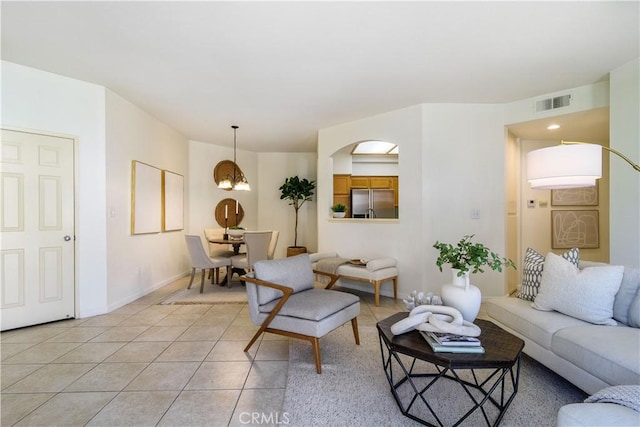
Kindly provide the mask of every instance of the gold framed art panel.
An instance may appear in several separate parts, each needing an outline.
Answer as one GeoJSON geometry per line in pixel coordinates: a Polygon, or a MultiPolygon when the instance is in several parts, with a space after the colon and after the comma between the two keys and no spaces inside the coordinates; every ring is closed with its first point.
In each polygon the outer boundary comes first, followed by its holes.
{"type": "Polygon", "coordinates": [[[142,234],[157,233],[162,231],[162,170],[156,167],[134,160],[132,162],[132,179],[131,210],[131,234],[142,234]]]}
{"type": "Polygon", "coordinates": [[[577,247],[583,249],[600,248],[599,235],[599,210],[551,210],[551,217],[552,249],[563,249],[577,247]]]}
{"type": "Polygon", "coordinates": [[[162,170],[162,231],[178,231],[184,229],[184,179],[182,175],[166,170],[162,170]]]}
{"type": "Polygon", "coordinates": [[[598,206],[599,202],[599,185],[597,180],[596,185],[592,187],[557,189],[551,190],[551,206],[598,206]]]}

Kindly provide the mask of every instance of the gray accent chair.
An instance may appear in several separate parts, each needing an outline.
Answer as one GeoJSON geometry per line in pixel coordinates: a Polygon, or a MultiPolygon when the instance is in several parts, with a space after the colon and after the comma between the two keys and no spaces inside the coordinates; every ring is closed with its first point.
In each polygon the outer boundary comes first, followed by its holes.
{"type": "MultiPolygon", "coordinates": [[[[203,293],[205,275],[207,270],[218,269],[225,266],[227,270],[227,277],[230,277],[231,267],[231,258],[227,257],[217,257],[211,258],[206,253],[200,237],[196,235],[185,235],[185,238],[189,254],[192,267],[190,281],[187,289],[191,288],[195,275],[196,271],[199,267],[202,271],[200,293],[203,293]]],[[[214,277],[212,274],[211,279],[212,285],[214,281],[214,277]]],[[[230,280],[227,280],[228,287],[230,287],[230,280]]]]}
{"type": "Polygon", "coordinates": [[[356,345],[359,345],[359,336],[356,317],[360,314],[360,301],[358,296],[330,289],[337,280],[337,276],[329,273],[314,271],[308,253],[283,259],[257,261],[253,267],[253,272],[242,277],[245,282],[250,315],[253,323],[260,326],[258,330],[243,351],[247,352],[261,334],[267,332],[310,341],[313,347],[317,374],[322,373],[319,339],[349,321],[351,322],[356,345]],[[325,288],[315,288],[315,274],[328,276],[331,280],[325,288]]]}

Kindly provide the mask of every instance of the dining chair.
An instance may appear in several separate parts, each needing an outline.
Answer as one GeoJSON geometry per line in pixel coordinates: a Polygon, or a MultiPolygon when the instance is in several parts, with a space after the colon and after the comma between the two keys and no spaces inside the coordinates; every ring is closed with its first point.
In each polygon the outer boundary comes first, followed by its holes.
{"type": "MultiPolygon", "coordinates": [[[[234,251],[229,249],[229,245],[223,245],[216,243],[211,243],[211,240],[218,239],[223,239],[225,228],[205,228],[204,231],[205,239],[207,240],[209,256],[213,258],[218,257],[226,257],[230,258],[236,254],[234,251]]],[[[209,270],[209,278],[211,278],[211,275],[215,273],[215,282],[220,284],[219,268],[215,269],[209,270]]]]}
{"type": "MultiPolygon", "coordinates": [[[[196,270],[198,268],[202,269],[202,275],[201,280],[200,293],[203,293],[205,274],[206,270],[217,269],[223,267],[227,267],[227,277],[230,277],[231,267],[231,257],[217,257],[211,258],[206,253],[200,237],[196,235],[185,235],[188,250],[192,267],[190,281],[187,289],[191,288],[195,276],[196,270]]],[[[230,280],[227,280],[227,286],[230,287],[230,280]]],[[[212,276],[211,281],[213,285],[214,280],[212,276]]]]}
{"type": "Polygon", "coordinates": [[[233,269],[241,269],[246,272],[251,271],[254,263],[261,260],[267,260],[272,231],[246,231],[244,234],[244,238],[246,253],[236,255],[230,258],[233,269]]]}
{"type": "Polygon", "coordinates": [[[279,231],[275,230],[272,231],[271,239],[269,245],[267,257],[269,258],[266,258],[270,260],[274,259],[275,250],[277,245],[279,235],[279,231]]]}
{"type": "Polygon", "coordinates": [[[339,277],[334,274],[313,270],[308,253],[296,256],[274,260],[262,260],[254,263],[254,270],[241,278],[245,282],[250,316],[254,324],[260,327],[244,349],[246,353],[260,336],[266,332],[310,341],[312,345],[317,373],[322,373],[319,339],[350,320],[356,345],[360,345],[357,320],[360,310],[360,298],[353,294],[329,289],[339,277]],[[330,282],[324,289],[317,287],[314,281],[314,274],[330,276],[330,282]]]}

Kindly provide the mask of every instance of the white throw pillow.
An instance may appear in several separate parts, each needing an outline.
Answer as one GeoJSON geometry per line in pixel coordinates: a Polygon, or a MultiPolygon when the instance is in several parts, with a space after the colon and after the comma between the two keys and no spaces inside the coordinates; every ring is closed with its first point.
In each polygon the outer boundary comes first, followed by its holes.
{"type": "Polygon", "coordinates": [[[612,319],[614,298],[621,284],[623,272],[623,266],[614,266],[592,267],[580,270],[572,263],[552,253],[546,255],[539,292],[531,306],[536,309],[546,311],[554,310],[591,323],[606,325],[617,325],[616,321],[612,319]]]}
{"type": "MultiPolygon", "coordinates": [[[[517,297],[524,300],[534,301],[540,286],[545,257],[543,255],[531,248],[527,248],[524,258],[523,266],[522,281],[517,297]]],[[[579,248],[571,248],[560,256],[578,266],[579,262],[579,248]]]]}

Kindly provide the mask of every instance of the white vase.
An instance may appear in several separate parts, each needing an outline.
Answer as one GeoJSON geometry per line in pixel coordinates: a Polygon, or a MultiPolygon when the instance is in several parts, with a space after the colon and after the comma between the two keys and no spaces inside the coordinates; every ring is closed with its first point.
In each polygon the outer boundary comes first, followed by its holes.
{"type": "Polygon", "coordinates": [[[473,322],[479,313],[481,302],[481,292],[479,288],[469,283],[469,274],[468,270],[463,276],[458,276],[459,269],[452,269],[452,282],[442,286],[441,291],[441,295],[444,305],[455,308],[460,311],[465,321],[473,322]]]}

